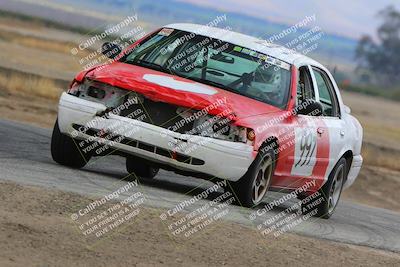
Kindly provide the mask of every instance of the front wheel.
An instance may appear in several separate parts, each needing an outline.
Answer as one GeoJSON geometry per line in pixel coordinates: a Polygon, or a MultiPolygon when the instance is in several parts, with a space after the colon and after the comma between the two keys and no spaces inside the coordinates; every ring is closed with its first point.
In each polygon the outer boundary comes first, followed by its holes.
{"type": "Polygon", "coordinates": [[[252,207],[256,206],[261,203],[267,192],[268,191],[275,168],[275,154],[273,149],[269,149],[265,151],[261,150],[245,175],[237,182],[231,183],[235,196],[237,200],[237,204],[247,207],[252,207]]]}
{"type": "Polygon", "coordinates": [[[51,144],[51,154],[54,161],[62,165],[74,168],[83,168],[87,163],[90,159],[91,156],[87,153],[85,153],[79,148],[78,143],[72,138],[60,132],[59,125],[58,126],[58,119],[55,123],[52,135],[51,144]]]}
{"type": "Polygon", "coordinates": [[[339,201],[347,175],[347,165],[346,161],[343,157],[337,164],[330,174],[327,182],[318,191],[320,197],[311,200],[307,203],[303,203],[302,206],[303,213],[307,214],[312,213],[315,217],[319,217],[325,219],[329,219],[333,214],[339,201]]]}

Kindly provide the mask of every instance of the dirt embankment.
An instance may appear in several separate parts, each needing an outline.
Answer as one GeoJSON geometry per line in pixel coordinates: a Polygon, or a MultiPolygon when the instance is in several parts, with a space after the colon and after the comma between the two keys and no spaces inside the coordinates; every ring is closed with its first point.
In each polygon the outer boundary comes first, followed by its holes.
{"type": "Polygon", "coordinates": [[[0,266],[221,266],[288,266],[344,266],[395,266],[400,260],[400,255],[366,248],[313,239],[292,235],[284,235],[278,238],[261,236],[257,231],[234,224],[222,222],[217,223],[213,231],[207,232],[192,239],[173,240],[160,220],[160,211],[153,209],[142,209],[138,217],[127,226],[94,245],[87,243],[70,218],[71,214],[77,211],[84,203],[88,204],[93,200],[72,194],[3,182],[0,185],[0,230],[0,266]]]}

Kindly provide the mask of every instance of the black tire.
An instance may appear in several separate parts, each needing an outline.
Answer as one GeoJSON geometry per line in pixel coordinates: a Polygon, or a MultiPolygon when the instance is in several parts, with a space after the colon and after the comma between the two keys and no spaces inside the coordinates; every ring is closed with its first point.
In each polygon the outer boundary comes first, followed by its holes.
{"type": "Polygon", "coordinates": [[[152,179],[158,174],[159,170],[159,168],[155,167],[147,161],[141,158],[130,156],[132,157],[127,157],[126,162],[126,168],[129,174],[134,174],[139,177],[148,179],[152,179]]]}
{"type": "Polygon", "coordinates": [[[51,143],[51,154],[54,161],[62,165],[74,168],[81,168],[85,166],[90,159],[90,155],[86,154],[78,148],[78,141],[76,141],[72,138],[68,136],[61,133],[59,128],[58,119],[55,123],[52,136],[51,143]]]}
{"type": "Polygon", "coordinates": [[[246,207],[253,207],[259,205],[262,201],[268,191],[275,168],[275,156],[274,149],[270,148],[263,148],[265,149],[260,149],[260,151],[256,158],[246,173],[239,181],[235,182],[230,182],[236,201],[236,204],[246,207]],[[264,175],[260,172],[265,167],[264,175]],[[260,188],[256,189],[257,183],[260,185],[260,188]],[[261,189],[261,180],[263,179],[262,184],[264,184],[261,189]],[[258,191],[258,196],[256,195],[255,191],[258,191]]]}
{"type": "Polygon", "coordinates": [[[344,184],[347,178],[348,169],[347,168],[347,161],[342,157],[333,169],[328,178],[328,181],[319,189],[318,193],[318,197],[309,197],[307,201],[302,201],[302,208],[303,214],[308,214],[312,213],[313,216],[318,217],[325,219],[329,219],[333,214],[340,199],[344,184]]]}

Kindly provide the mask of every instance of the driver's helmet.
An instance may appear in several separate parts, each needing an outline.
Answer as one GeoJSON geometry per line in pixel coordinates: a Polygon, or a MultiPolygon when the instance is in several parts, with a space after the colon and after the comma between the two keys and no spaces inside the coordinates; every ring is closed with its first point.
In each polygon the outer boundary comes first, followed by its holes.
{"type": "Polygon", "coordinates": [[[255,71],[254,76],[254,80],[252,83],[252,87],[259,90],[260,91],[266,93],[270,93],[279,91],[281,86],[281,74],[280,70],[276,70],[274,66],[262,65],[260,65],[255,71]]]}

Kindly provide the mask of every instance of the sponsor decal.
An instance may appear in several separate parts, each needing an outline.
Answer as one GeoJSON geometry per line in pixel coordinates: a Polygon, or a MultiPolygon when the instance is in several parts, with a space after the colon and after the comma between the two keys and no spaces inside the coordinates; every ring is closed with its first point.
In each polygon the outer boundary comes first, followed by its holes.
{"type": "Polygon", "coordinates": [[[246,48],[243,48],[242,51],[242,53],[249,55],[251,52],[252,51],[246,48]]]}
{"type": "Polygon", "coordinates": [[[164,36],[166,36],[166,37],[171,35],[174,31],[174,29],[164,28],[157,34],[164,36]]]}
{"type": "Polygon", "coordinates": [[[237,52],[241,52],[243,49],[243,48],[239,46],[235,46],[233,50],[237,52]]]}
{"type": "Polygon", "coordinates": [[[262,61],[266,62],[271,65],[277,66],[284,69],[289,70],[290,70],[290,64],[287,63],[278,59],[266,55],[253,50],[251,50],[247,48],[243,48],[239,46],[235,46],[233,50],[240,53],[252,56],[261,60],[262,61]]]}

